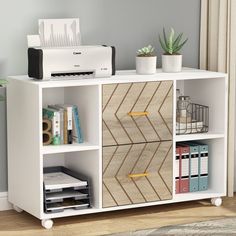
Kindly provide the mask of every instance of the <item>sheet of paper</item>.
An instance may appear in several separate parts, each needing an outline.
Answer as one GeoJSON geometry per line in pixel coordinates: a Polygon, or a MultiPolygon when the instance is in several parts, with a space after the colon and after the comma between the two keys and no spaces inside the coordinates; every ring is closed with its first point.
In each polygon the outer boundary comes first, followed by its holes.
{"type": "Polygon", "coordinates": [[[44,173],[44,179],[45,189],[48,190],[58,189],[63,188],[76,187],[87,186],[87,181],[82,181],[73,177],[62,172],[55,172],[53,173],[44,173]]]}
{"type": "Polygon", "coordinates": [[[71,19],[40,19],[39,22],[39,32],[40,42],[42,47],[56,47],[73,46],[77,46],[81,45],[81,36],[80,31],[79,20],[78,18],[75,18],[71,19]]]}

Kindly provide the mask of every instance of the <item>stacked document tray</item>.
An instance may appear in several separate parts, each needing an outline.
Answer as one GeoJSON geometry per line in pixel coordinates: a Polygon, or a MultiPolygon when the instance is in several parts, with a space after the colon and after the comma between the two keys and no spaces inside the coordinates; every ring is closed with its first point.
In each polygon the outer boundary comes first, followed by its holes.
{"type": "Polygon", "coordinates": [[[89,208],[90,206],[90,187],[89,180],[85,177],[66,168],[61,166],[55,167],[48,167],[44,168],[44,211],[47,213],[52,213],[61,212],[67,209],[73,209],[77,210],[89,208]]]}
{"type": "Polygon", "coordinates": [[[175,173],[176,193],[185,193],[190,192],[203,191],[208,189],[208,145],[196,142],[182,142],[176,144],[176,169],[175,173]]]}

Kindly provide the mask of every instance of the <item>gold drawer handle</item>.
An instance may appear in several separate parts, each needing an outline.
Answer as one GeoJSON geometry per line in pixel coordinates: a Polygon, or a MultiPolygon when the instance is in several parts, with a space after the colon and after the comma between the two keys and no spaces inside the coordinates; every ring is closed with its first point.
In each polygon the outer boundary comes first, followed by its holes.
{"type": "Polygon", "coordinates": [[[147,116],[149,114],[146,110],[145,112],[129,112],[128,115],[131,116],[147,116]]]}
{"type": "Polygon", "coordinates": [[[148,176],[148,174],[146,171],[145,173],[135,174],[129,174],[128,177],[131,178],[143,177],[148,176]]]}

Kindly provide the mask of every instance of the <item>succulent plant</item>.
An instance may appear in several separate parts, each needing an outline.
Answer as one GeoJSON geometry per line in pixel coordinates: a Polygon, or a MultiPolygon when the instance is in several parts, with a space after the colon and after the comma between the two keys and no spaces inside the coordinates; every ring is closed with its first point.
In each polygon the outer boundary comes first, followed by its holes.
{"type": "Polygon", "coordinates": [[[137,56],[140,57],[149,57],[154,56],[154,52],[155,48],[150,45],[146,46],[148,47],[144,47],[138,50],[137,52],[137,56]]]}
{"type": "Polygon", "coordinates": [[[7,84],[7,81],[3,79],[0,79],[0,87],[7,84]]]}
{"type": "Polygon", "coordinates": [[[186,39],[183,41],[182,42],[183,33],[180,33],[176,38],[175,36],[175,32],[173,28],[172,27],[169,36],[167,37],[166,33],[164,27],[163,30],[163,40],[159,34],[159,39],[161,46],[166,54],[171,55],[173,55],[180,54],[178,53],[185,44],[186,43],[188,39],[186,39]]]}

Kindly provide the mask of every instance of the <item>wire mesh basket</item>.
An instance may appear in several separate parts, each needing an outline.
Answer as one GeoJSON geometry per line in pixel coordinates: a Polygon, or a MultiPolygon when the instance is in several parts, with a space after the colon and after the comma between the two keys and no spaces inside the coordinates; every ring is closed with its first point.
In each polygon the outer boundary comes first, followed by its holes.
{"type": "Polygon", "coordinates": [[[200,133],[204,133],[208,132],[209,124],[209,107],[207,106],[202,105],[193,103],[190,103],[187,108],[188,109],[181,109],[177,108],[176,129],[176,133],[177,135],[186,134],[200,133]]]}

